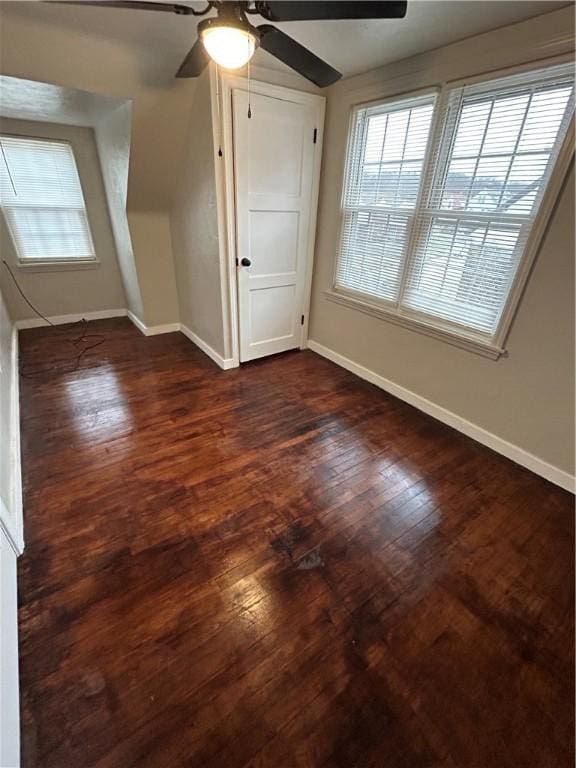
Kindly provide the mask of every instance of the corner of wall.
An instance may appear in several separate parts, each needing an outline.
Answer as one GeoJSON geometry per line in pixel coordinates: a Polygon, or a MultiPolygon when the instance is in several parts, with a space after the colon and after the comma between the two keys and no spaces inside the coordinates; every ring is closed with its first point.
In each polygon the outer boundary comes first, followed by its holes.
{"type": "Polygon", "coordinates": [[[16,768],[20,765],[20,742],[18,656],[17,578],[16,557],[23,549],[19,417],[18,365],[18,334],[7,311],[0,292],[0,556],[0,678],[1,682],[0,701],[0,765],[16,768]]]}
{"type": "Polygon", "coordinates": [[[3,326],[0,341],[0,411],[3,424],[0,437],[0,461],[2,465],[0,491],[0,525],[16,554],[21,554],[24,546],[23,533],[22,492],[20,442],[19,378],[18,355],[18,331],[9,316],[0,293],[0,319],[3,326]]]}

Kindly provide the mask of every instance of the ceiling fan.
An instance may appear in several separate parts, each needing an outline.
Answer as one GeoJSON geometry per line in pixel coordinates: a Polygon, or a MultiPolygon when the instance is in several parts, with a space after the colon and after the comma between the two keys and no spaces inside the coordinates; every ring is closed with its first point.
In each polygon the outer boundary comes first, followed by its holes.
{"type": "Polygon", "coordinates": [[[341,73],[282,31],[269,24],[254,26],[248,21],[247,15],[256,14],[269,21],[279,22],[319,20],[403,18],[406,12],[407,0],[320,0],[316,1],[300,0],[208,0],[205,9],[197,10],[188,5],[140,0],[58,0],[66,4],[167,12],[183,15],[203,16],[215,9],[216,15],[201,21],[198,26],[198,38],[175,75],[180,78],[198,77],[211,59],[224,68],[237,69],[245,65],[252,57],[259,46],[306,78],[320,87],[325,87],[341,79],[341,73]]]}

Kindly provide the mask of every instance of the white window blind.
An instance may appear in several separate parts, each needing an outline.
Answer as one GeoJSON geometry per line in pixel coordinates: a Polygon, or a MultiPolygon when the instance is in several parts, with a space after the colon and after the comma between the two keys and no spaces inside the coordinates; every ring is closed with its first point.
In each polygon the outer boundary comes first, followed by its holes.
{"type": "Polygon", "coordinates": [[[435,101],[407,99],[389,106],[358,108],[355,113],[349,144],[343,201],[343,228],[335,285],[379,300],[388,311],[489,343],[494,338],[542,199],[574,114],[574,76],[571,65],[560,65],[460,87],[447,87],[442,90],[437,126],[427,157],[426,149],[435,101]]]}
{"type": "Polygon", "coordinates": [[[473,329],[491,336],[495,332],[541,200],[574,110],[574,86],[572,68],[559,67],[449,90],[442,135],[425,207],[419,212],[413,257],[403,301],[405,306],[473,329]]]}
{"type": "Polygon", "coordinates": [[[0,139],[0,201],[19,259],[21,263],[74,261],[79,260],[94,260],[95,255],[80,182],[72,148],[67,142],[3,135],[0,139]]]}
{"type": "Polygon", "coordinates": [[[415,211],[432,116],[435,95],[380,106],[357,109],[353,117],[353,133],[349,146],[343,198],[343,220],[341,242],[336,281],[340,287],[394,302],[397,298],[411,222],[415,211]]]}

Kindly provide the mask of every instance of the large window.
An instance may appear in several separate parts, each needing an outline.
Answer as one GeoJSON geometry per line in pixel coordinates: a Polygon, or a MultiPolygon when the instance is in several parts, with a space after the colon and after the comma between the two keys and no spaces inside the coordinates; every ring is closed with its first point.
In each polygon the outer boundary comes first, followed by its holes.
{"type": "Polygon", "coordinates": [[[342,233],[335,282],[336,291],[381,306],[385,312],[490,346],[500,335],[500,324],[545,191],[573,117],[574,107],[574,80],[571,66],[563,65],[460,87],[449,87],[433,94],[354,109],[344,184],[342,233]]]}
{"type": "Polygon", "coordinates": [[[41,263],[64,263],[96,260],[80,182],[72,148],[67,142],[3,135],[0,138],[0,200],[5,219],[9,228],[19,261],[22,265],[41,263]]]}

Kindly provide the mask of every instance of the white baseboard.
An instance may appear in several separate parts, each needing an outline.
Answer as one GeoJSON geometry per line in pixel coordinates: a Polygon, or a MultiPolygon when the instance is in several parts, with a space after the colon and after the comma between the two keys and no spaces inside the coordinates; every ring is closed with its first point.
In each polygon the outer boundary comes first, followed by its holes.
{"type": "Polygon", "coordinates": [[[129,319],[143,335],[146,335],[147,328],[141,320],[133,313],[128,309],[126,313],[129,319]]]}
{"type": "Polygon", "coordinates": [[[169,333],[180,332],[180,323],[171,323],[170,324],[166,324],[148,327],[145,332],[145,336],[152,336],[164,334],[169,333]]]}
{"type": "Polygon", "coordinates": [[[133,313],[129,310],[127,310],[126,314],[131,321],[144,336],[152,336],[180,331],[180,323],[173,323],[154,326],[147,326],[133,313]]]}
{"type": "Polygon", "coordinates": [[[235,367],[233,359],[225,359],[208,344],[185,325],[181,323],[177,323],[148,327],[136,316],[128,310],[127,314],[129,318],[134,324],[144,335],[149,336],[179,331],[182,333],[207,355],[221,368],[225,370],[235,367]]]}
{"type": "Polygon", "coordinates": [[[576,478],[568,473],[546,462],[521,448],[419,395],[391,381],[343,356],[315,341],[309,339],[308,347],[313,351],[369,382],[464,434],[557,485],[573,493],[576,493],[576,478]]]}
{"type": "MultiPolygon", "coordinates": [[[[153,326],[147,326],[133,313],[129,310],[125,309],[112,309],[54,316],[47,316],[51,323],[59,325],[75,323],[84,320],[89,321],[121,317],[128,317],[143,335],[148,336],[152,336],[167,333],[180,331],[180,323],[175,323],[153,326]]],[[[47,325],[45,321],[38,317],[36,318],[16,321],[15,326],[18,330],[41,327],[45,327],[47,325]]]]}
{"type": "Polygon", "coordinates": [[[233,358],[224,358],[185,325],[180,324],[180,331],[206,354],[221,368],[225,370],[235,367],[233,358]]]}
{"type": "MultiPolygon", "coordinates": [[[[52,316],[47,316],[51,323],[58,325],[63,324],[75,323],[83,320],[87,321],[120,317],[124,317],[128,314],[126,309],[111,309],[107,310],[89,311],[90,312],[52,316]]],[[[29,319],[16,321],[14,326],[19,330],[41,327],[44,327],[48,324],[42,319],[38,317],[29,319]]]]}

